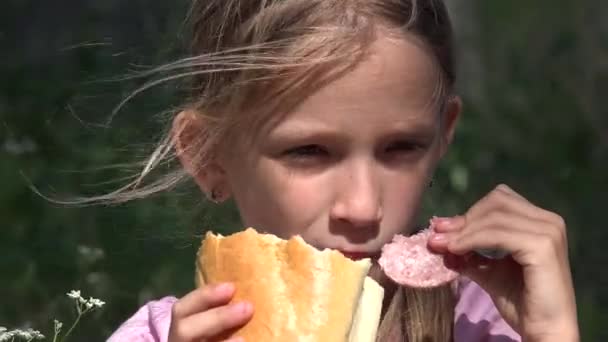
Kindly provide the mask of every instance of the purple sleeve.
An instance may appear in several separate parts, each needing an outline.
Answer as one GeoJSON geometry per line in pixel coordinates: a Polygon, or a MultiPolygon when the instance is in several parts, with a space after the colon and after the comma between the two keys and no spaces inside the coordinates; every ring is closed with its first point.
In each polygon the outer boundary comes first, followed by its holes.
{"type": "Polygon", "coordinates": [[[472,341],[495,342],[520,342],[521,338],[502,318],[489,295],[479,286],[474,282],[466,278],[460,278],[457,289],[458,301],[455,310],[454,341],[457,342],[472,341]]]}
{"type": "Polygon", "coordinates": [[[178,300],[174,297],[166,297],[159,300],[150,302],[142,307],[130,318],[120,326],[116,332],[114,332],[107,342],[167,342],[171,320],[171,312],[173,304],[178,300]]]}

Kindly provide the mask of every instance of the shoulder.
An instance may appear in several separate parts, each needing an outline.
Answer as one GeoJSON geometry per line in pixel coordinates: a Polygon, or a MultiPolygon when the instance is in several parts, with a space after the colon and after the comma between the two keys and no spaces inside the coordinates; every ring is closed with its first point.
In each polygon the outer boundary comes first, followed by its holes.
{"type": "Polygon", "coordinates": [[[106,342],[121,342],[125,341],[142,342],[166,342],[168,339],[169,328],[171,323],[171,310],[173,305],[178,299],[174,297],[165,297],[158,300],[148,302],[143,306],[131,317],[116,330],[106,342]]]}
{"type": "Polygon", "coordinates": [[[458,300],[455,310],[454,339],[456,342],[463,341],[511,342],[518,342],[522,340],[517,333],[504,321],[496,308],[490,296],[479,286],[474,282],[467,278],[461,277],[458,281],[455,289],[458,300]]]}

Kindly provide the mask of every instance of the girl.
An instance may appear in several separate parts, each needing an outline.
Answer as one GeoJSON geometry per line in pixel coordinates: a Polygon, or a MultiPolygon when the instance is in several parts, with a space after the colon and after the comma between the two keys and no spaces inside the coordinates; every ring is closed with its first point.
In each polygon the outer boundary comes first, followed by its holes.
{"type": "MultiPolygon", "coordinates": [[[[148,162],[142,178],[174,150],[185,171],[214,203],[234,199],[244,224],[287,238],[297,233],[314,246],[336,248],[353,257],[376,257],[382,246],[398,233],[411,234],[424,192],[437,165],[451,143],[462,101],[453,93],[454,75],[451,25],[444,3],[434,0],[195,0],[190,13],[193,57],[161,68],[176,71],[174,78],[188,77],[192,79],[191,97],[174,119],[170,133],[148,162]]],[[[370,274],[385,287],[386,297],[378,341],[577,341],[578,331],[575,301],[568,261],[565,224],[557,214],[538,208],[506,185],[499,185],[460,216],[436,219],[437,229],[428,247],[457,259],[454,265],[463,275],[455,284],[425,291],[402,288],[387,279],[375,264],[370,274]],[[499,248],[511,253],[506,259],[489,262],[467,257],[474,249],[499,248]]],[[[148,303],[114,333],[110,341],[152,341],[165,342],[210,341],[249,320],[256,310],[249,302],[227,304],[235,290],[232,284],[218,284],[197,289],[179,299],[170,297],[148,303]]],[[[114,194],[120,201],[139,196],[150,188],[114,194]]],[[[155,182],[151,190],[173,186],[180,176],[155,182]]]]}

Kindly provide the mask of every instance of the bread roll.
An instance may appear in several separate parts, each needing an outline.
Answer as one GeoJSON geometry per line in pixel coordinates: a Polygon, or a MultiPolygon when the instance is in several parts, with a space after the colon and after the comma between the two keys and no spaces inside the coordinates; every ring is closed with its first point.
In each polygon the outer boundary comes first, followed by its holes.
{"type": "Polygon", "coordinates": [[[248,342],[267,341],[301,341],[370,342],[375,341],[384,291],[381,286],[367,276],[371,263],[369,259],[353,261],[343,256],[340,252],[328,249],[320,251],[309,245],[299,236],[284,240],[270,234],[260,234],[253,227],[226,237],[207,232],[197,255],[197,285],[230,282],[235,284],[236,290],[233,301],[248,300],[254,305],[253,318],[243,327],[233,332],[230,336],[242,336],[248,342]]]}

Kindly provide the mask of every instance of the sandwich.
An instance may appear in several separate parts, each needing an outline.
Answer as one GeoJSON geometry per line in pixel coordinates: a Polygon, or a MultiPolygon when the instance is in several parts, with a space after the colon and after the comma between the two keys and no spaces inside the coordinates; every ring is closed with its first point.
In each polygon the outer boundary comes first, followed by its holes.
{"type": "Polygon", "coordinates": [[[230,336],[239,336],[250,342],[296,341],[359,342],[375,342],[381,312],[384,290],[378,283],[367,275],[372,264],[370,259],[352,260],[335,250],[329,249],[320,250],[308,244],[299,235],[286,240],[271,234],[258,233],[253,227],[225,237],[208,231],[197,254],[196,267],[196,286],[225,282],[233,282],[236,290],[232,301],[250,301],[254,307],[253,317],[247,324],[231,332],[230,336]]]}

